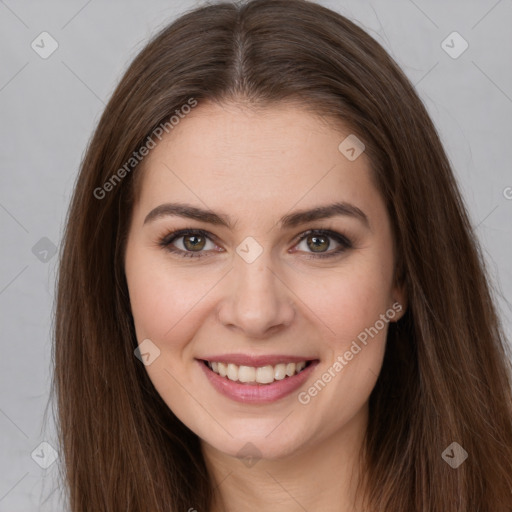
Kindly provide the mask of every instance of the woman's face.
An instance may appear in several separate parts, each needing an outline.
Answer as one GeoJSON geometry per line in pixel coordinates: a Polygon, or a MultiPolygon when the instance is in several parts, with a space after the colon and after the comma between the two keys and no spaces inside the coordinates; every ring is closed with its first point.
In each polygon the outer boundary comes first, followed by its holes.
{"type": "Polygon", "coordinates": [[[340,145],[351,131],[338,131],[300,107],[284,104],[257,111],[232,104],[220,106],[208,103],[197,106],[146,157],[140,197],[133,211],[126,252],[125,267],[137,337],[147,372],[159,394],[177,417],[213,449],[236,456],[250,449],[263,458],[279,458],[365,426],[368,399],[381,368],[388,324],[403,315],[401,291],[394,287],[394,253],[389,219],[383,200],[371,180],[369,160],[349,139],[340,145]]]}

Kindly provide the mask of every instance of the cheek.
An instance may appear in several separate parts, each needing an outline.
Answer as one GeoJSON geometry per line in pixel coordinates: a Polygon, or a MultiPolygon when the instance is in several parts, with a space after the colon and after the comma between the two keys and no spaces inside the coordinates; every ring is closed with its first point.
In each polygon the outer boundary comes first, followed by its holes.
{"type": "Polygon", "coordinates": [[[197,319],[203,312],[208,303],[208,293],[219,279],[211,273],[191,272],[182,272],[167,264],[162,258],[153,256],[147,252],[134,250],[127,258],[126,272],[131,306],[138,342],[146,338],[153,340],[160,348],[169,351],[173,351],[185,345],[187,340],[191,338],[197,327],[197,319]]]}
{"type": "Polygon", "coordinates": [[[317,318],[316,323],[323,325],[323,331],[332,348],[337,350],[358,336],[358,334],[374,324],[391,306],[392,270],[391,257],[388,261],[384,261],[375,253],[353,258],[350,262],[322,275],[318,273],[309,276],[303,275],[294,284],[293,288],[307,307],[304,312],[308,309],[314,313],[317,318]]]}
{"type": "Polygon", "coordinates": [[[314,311],[318,311],[324,326],[322,333],[323,359],[315,380],[298,395],[298,401],[308,415],[323,419],[318,426],[321,431],[331,432],[348,422],[366,403],[374,387],[381,369],[385,350],[388,327],[395,314],[389,302],[389,279],[386,273],[382,273],[379,266],[375,266],[373,273],[369,267],[361,268],[359,272],[352,268],[349,274],[338,275],[325,285],[322,293],[315,295],[315,302],[309,304],[314,311]]]}
{"type": "Polygon", "coordinates": [[[321,321],[315,322],[322,327],[322,341],[324,358],[319,377],[325,385],[319,383],[309,396],[304,396],[304,404],[318,394],[324,396],[316,404],[331,402],[344,407],[347,413],[358,408],[366,401],[374,386],[382,365],[389,323],[395,316],[395,311],[392,307],[391,294],[393,278],[392,252],[383,244],[380,249],[362,251],[360,256],[320,279],[315,275],[315,282],[302,279],[297,281],[299,287],[297,295],[308,298],[307,305],[321,321]]]}

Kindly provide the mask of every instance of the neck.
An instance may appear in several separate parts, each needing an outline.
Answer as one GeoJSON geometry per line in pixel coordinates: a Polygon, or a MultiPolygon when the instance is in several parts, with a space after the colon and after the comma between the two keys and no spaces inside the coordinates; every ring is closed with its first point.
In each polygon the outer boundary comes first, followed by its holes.
{"type": "Polygon", "coordinates": [[[215,498],[212,512],[233,512],[243,510],[247,512],[278,512],[306,510],[321,510],[325,512],[356,512],[360,510],[361,495],[356,492],[362,470],[359,455],[363,445],[368,415],[367,407],[363,407],[341,430],[327,434],[324,438],[305,443],[291,454],[283,458],[275,459],[261,459],[249,467],[239,459],[225,454],[203,442],[203,452],[215,489],[215,498]]]}

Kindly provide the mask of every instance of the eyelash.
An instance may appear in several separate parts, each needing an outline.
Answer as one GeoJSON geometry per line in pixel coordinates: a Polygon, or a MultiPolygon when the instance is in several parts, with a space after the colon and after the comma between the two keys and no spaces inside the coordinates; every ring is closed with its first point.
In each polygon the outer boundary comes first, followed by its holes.
{"type": "MultiPolygon", "coordinates": [[[[318,259],[331,258],[339,255],[349,249],[353,247],[352,242],[345,236],[339,233],[333,231],[322,229],[313,229],[302,233],[296,239],[296,245],[303,241],[309,235],[325,236],[333,239],[340,244],[340,247],[328,253],[311,253],[306,259],[318,259]]],[[[172,247],[172,243],[178,239],[186,235],[196,235],[205,237],[214,242],[210,233],[200,229],[190,228],[186,228],[169,233],[159,240],[158,245],[168,251],[181,257],[185,257],[200,258],[206,256],[200,252],[186,251],[172,247]]]]}

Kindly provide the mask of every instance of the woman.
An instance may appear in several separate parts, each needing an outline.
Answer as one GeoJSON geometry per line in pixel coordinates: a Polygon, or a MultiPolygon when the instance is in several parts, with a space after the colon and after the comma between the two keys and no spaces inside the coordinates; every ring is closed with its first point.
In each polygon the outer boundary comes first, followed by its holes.
{"type": "Polygon", "coordinates": [[[236,510],[423,511],[512,511],[512,406],[509,357],[487,282],[480,251],[439,137],[414,89],[384,49],[348,19],[309,1],[255,0],[240,6],[224,3],[191,11],[163,30],[136,57],[108,103],[84,159],[71,204],[61,256],[56,315],[55,378],[66,486],[71,510],[226,511],[236,510]]]}

